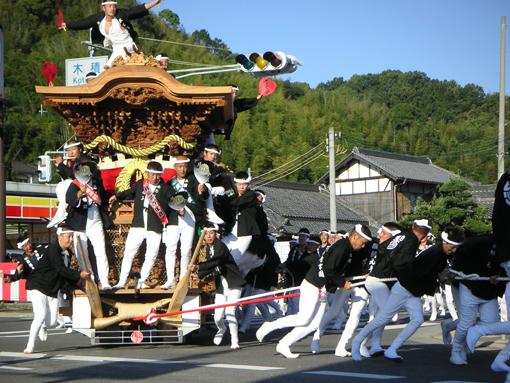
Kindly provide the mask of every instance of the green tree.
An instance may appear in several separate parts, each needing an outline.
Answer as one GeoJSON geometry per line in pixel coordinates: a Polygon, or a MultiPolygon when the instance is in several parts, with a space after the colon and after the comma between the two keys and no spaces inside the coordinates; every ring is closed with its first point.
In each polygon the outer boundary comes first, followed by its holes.
{"type": "Polygon", "coordinates": [[[489,233],[491,229],[490,223],[486,216],[487,214],[487,209],[479,205],[475,200],[469,190],[469,185],[464,181],[460,179],[453,179],[438,188],[438,192],[429,203],[420,198],[414,210],[403,218],[400,222],[404,227],[410,227],[414,219],[427,218],[433,223],[433,234],[437,236],[446,226],[455,225],[463,227],[468,235],[473,235],[489,233]]]}

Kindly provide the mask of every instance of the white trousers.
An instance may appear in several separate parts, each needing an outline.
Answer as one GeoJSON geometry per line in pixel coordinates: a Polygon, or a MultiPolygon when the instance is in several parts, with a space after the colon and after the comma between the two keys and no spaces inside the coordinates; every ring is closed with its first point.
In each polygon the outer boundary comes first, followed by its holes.
{"type": "Polygon", "coordinates": [[[410,321],[394,340],[388,350],[392,350],[396,353],[405,341],[412,336],[424,321],[421,299],[414,296],[398,282],[391,288],[391,293],[386,303],[381,307],[372,321],[367,324],[353,340],[353,350],[355,346],[359,348],[364,339],[371,335],[375,329],[382,327],[389,323],[394,315],[399,312],[401,308],[405,307],[409,315],[410,321]]]}
{"type": "Polygon", "coordinates": [[[252,239],[252,236],[243,236],[239,237],[234,234],[237,230],[236,226],[233,231],[233,232],[222,238],[223,243],[225,244],[230,251],[239,269],[244,276],[248,273],[250,269],[260,266],[263,262],[263,260],[255,255],[247,251],[252,239]]]}
{"type": "Polygon", "coordinates": [[[179,280],[183,278],[187,270],[190,261],[193,242],[195,231],[195,219],[186,211],[185,215],[178,218],[178,225],[170,225],[166,227],[165,239],[164,240],[166,247],[165,259],[167,274],[167,284],[173,284],[175,273],[175,265],[177,245],[180,239],[180,252],[181,256],[180,267],[180,275],[179,280]]]}
{"type": "Polygon", "coordinates": [[[451,316],[454,321],[458,319],[457,310],[456,311],[455,301],[452,290],[452,286],[449,284],[445,284],[443,291],[444,291],[446,304],[448,308],[448,310],[451,316]]]}
{"type": "Polygon", "coordinates": [[[345,302],[348,300],[351,295],[351,290],[346,290],[339,288],[333,293],[328,293],[328,297],[329,305],[326,310],[318,327],[313,336],[313,340],[319,340],[326,330],[330,322],[338,317],[343,310],[345,302]]]}
{"type": "Polygon", "coordinates": [[[73,240],[75,253],[81,270],[84,270],[81,257],[78,254],[78,242],[75,234],[80,234],[80,240],[83,251],[83,256],[90,272],[93,270],[91,266],[89,253],[88,252],[88,239],[91,242],[95,256],[99,280],[103,286],[109,286],[108,276],[109,274],[109,267],[106,253],[104,229],[101,221],[95,221],[87,220],[87,223],[85,232],[74,232],[74,236],[73,240]]]}
{"type": "MultiPolygon", "coordinates": [[[[369,320],[373,320],[379,311],[381,307],[383,307],[388,300],[391,292],[387,284],[379,280],[379,278],[368,276],[365,283],[365,288],[369,291],[371,303],[373,303],[373,310],[374,308],[373,317],[369,320]]],[[[371,350],[377,350],[381,349],[381,343],[384,326],[381,326],[373,331],[371,338],[371,350]]]]}
{"type": "Polygon", "coordinates": [[[162,235],[152,231],[148,231],[144,228],[133,227],[129,229],[127,238],[125,243],[125,247],[119,279],[118,285],[125,285],[131,269],[132,262],[144,240],[146,241],[146,246],[145,259],[141,270],[139,283],[140,282],[144,283],[148,277],[158,254],[162,235]]]}
{"type": "Polygon", "coordinates": [[[31,290],[31,298],[34,317],[32,323],[31,323],[29,339],[26,348],[31,351],[34,347],[36,337],[44,323],[48,328],[56,325],[58,314],[58,306],[59,302],[57,298],[50,297],[37,290],[31,290]]]}
{"type": "MultiPolygon", "coordinates": [[[[238,345],[238,324],[236,316],[236,305],[224,308],[217,308],[214,312],[214,320],[219,331],[225,332],[226,330],[225,321],[227,324],[230,332],[232,345],[238,345]]],[[[230,289],[225,279],[221,277],[223,288],[223,294],[215,294],[215,304],[222,304],[238,300],[241,296],[241,289],[230,289]]]]}
{"type": "Polygon", "coordinates": [[[297,314],[282,317],[272,322],[266,322],[268,327],[267,335],[274,330],[291,327],[295,327],[279,341],[281,343],[290,347],[293,344],[317,329],[325,312],[326,306],[325,291],[311,284],[305,278],[300,286],[300,297],[299,310],[297,314]]]}
{"type": "Polygon", "coordinates": [[[472,294],[468,287],[467,287],[461,283],[459,287],[460,298],[459,313],[459,319],[452,345],[452,352],[460,352],[464,350],[464,346],[468,329],[475,325],[478,313],[480,314],[480,324],[488,324],[499,321],[499,309],[497,299],[485,300],[477,297],[472,294]]]}
{"type": "Polygon", "coordinates": [[[362,287],[355,287],[352,292],[351,297],[352,301],[351,308],[348,319],[345,326],[338,344],[336,349],[344,349],[351,338],[355,331],[358,326],[360,318],[364,308],[367,304],[368,298],[368,292],[362,287]]]}

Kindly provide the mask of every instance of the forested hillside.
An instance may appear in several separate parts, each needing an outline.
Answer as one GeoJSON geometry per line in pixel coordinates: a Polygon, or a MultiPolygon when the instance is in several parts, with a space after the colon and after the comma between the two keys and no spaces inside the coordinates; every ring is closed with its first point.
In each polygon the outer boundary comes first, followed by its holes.
{"type": "MultiPolygon", "coordinates": [[[[223,161],[233,169],[251,168],[255,175],[262,174],[308,152],[305,156],[269,175],[307,182],[315,182],[327,169],[327,159],[324,152],[327,129],[331,126],[342,133],[341,144],[348,152],[354,145],[377,149],[429,156],[437,164],[463,176],[483,182],[494,182],[496,177],[496,163],[498,104],[497,95],[484,93],[480,87],[471,84],[463,87],[452,81],[432,80],[425,73],[388,71],[379,74],[359,75],[347,80],[336,78],[313,89],[306,84],[278,80],[279,90],[270,97],[262,100],[255,109],[240,114],[231,140],[222,143],[223,161]]],[[[5,70],[6,116],[4,138],[6,145],[6,161],[32,161],[44,151],[57,148],[70,134],[63,119],[51,111],[39,114],[41,100],[34,92],[34,85],[45,83],[40,68],[42,62],[54,61],[59,69],[56,85],[64,84],[64,58],[87,56],[87,48],[79,43],[88,39],[88,32],[59,32],[56,27],[56,15],[59,2],[66,21],[75,20],[99,11],[95,1],[83,0],[3,0],[0,9],[0,20],[5,36],[5,70]]],[[[208,46],[211,49],[143,40],[139,43],[148,55],[166,52],[172,59],[209,64],[234,63],[234,54],[228,50],[228,43],[211,37],[206,30],[188,32],[173,12],[156,8],[156,14],[133,23],[141,37],[208,46]]],[[[184,79],[186,83],[215,85],[236,83],[241,89],[240,97],[254,97],[257,92],[257,80],[246,74],[234,73],[184,79]]],[[[134,5],[136,1],[123,1],[122,6],[134,5]]]]}

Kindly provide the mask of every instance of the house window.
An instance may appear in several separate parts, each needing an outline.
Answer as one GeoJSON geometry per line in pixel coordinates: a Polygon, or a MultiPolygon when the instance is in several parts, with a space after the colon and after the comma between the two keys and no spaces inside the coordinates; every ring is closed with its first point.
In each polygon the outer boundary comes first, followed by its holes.
{"type": "Polygon", "coordinates": [[[386,178],[383,178],[378,180],[379,182],[379,191],[391,191],[392,189],[392,185],[390,180],[386,178]]]}
{"type": "Polygon", "coordinates": [[[379,180],[377,179],[366,180],[366,191],[367,193],[374,192],[378,192],[379,190],[379,180]]]}
{"type": "Polygon", "coordinates": [[[339,183],[340,187],[340,195],[346,195],[353,194],[353,183],[351,182],[341,182],[343,183],[339,183]]]}
{"type": "Polygon", "coordinates": [[[360,194],[365,193],[365,182],[364,180],[362,181],[354,181],[353,184],[353,194],[360,194]]]}

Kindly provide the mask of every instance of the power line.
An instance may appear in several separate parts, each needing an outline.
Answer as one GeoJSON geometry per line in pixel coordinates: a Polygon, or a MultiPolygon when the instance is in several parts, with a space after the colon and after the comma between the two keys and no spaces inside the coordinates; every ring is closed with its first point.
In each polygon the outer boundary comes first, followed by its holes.
{"type": "Polygon", "coordinates": [[[230,49],[226,48],[215,47],[203,45],[188,43],[166,40],[152,38],[144,37],[138,37],[139,39],[158,42],[163,43],[186,46],[216,50],[222,50],[230,52],[230,49]]]}
{"type": "Polygon", "coordinates": [[[293,162],[294,162],[298,160],[302,157],[308,154],[318,148],[323,143],[319,143],[319,144],[312,148],[308,151],[289,161],[279,166],[278,167],[254,177],[254,180],[262,177],[266,175],[276,171],[281,168],[286,166],[293,162]]]}
{"type": "MultiPolygon", "coordinates": [[[[282,170],[279,174],[276,174],[268,178],[261,181],[263,183],[267,182],[268,181],[279,179],[284,177],[292,173],[296,170],[304,166],[303,163],[297,163],[299,164],[292,165],[290,168],[282,170]]],[[[309,160],[313,160],[321,156],[322,156],[324,151],[322,150],[313,155],[311,155],[313,156],[304,162],[305,166],[309,161],[309,160]]]]}
{"type": "Polygon", "coordinates": [[[307,165],[315,161],[320,158],[324,152],[325,151],[321,151],[313,156],[312,158],[306,161],[295,168],[293,170],[283,174],[282,175],[271,180],[267,182],[266,182],[256,186],[258,187],[263,187],[272,183],[293,173],[307,165]]]}

